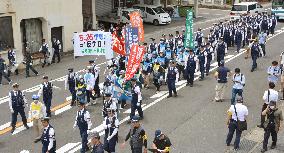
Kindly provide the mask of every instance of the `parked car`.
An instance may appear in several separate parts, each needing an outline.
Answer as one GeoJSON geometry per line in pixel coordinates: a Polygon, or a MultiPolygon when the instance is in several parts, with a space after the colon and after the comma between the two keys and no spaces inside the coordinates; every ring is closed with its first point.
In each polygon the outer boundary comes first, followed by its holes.
{"type": "Polygon", "coordinates": [[[164,24],[170,24],[171,22],[171,18],[169,14],[165,12],[162,6],[148,5],[144,5],[140,4],[138,5],[133,5],[133,8],[141,10],[142,14],[143,22],[153,23],[153,24],[157,26],[157,25],[164,24]]]}

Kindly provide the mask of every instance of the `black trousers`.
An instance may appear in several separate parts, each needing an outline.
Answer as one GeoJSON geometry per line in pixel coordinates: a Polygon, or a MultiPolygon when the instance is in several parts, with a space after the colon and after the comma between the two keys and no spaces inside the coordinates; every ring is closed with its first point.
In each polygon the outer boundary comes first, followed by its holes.
{"type": "Polygon", "coordinates": [[[23,124],[26,125],[27,125],[27,119],[25,114],[24,107],[20,107],[18,108],[13,109],[14,111],[14,113],[12,113],[12,120],[11,125],[14,129],[15,128],[17,120],[17,117],[19,113],[22,119],[23,124]]]}
{"type": "Polygon", "coordinates": [[[266,55],[265,44],[260,44],[260,45],[262,49],[264,57],[266,55]]]}
{"type": "Polygon", "coordinates": [[[0,84],[2,84],[2,78],[4,75],[5,80],[6,78],[8,82],[11,82],[11,80],[6,73],[2,72],[0,72],[0,84]]]}
{"type": "Polygon", "coordinates": [[[275,126],[273,129],[273,127],[271,128],[267,128],[265,129],[264,138],[263,145],[263,149],[267,149],[268,141],[271,134],[272,140],[272,146],[276,146],[277,140],[277,132],[275,130],[275,126]]]}
{"type": "Polygon", "coordinates": [[[194,76],[195,70],[195,68],[189,68],[187,71],[186,80],[187,78],[187,84],[193,85],[194,76]]]}
{"type": "Polygon", "coordinates": [[[131,120],[134,115],[135,115],[135,111],[137,110],[140,118],[143,118],[143,111],[141,105],[142,105],[142,101],[140,105],[141,106],[137,106],[137,103],[135,103],[131,102],[131,109],[130,118],[131,120]]]}
{"type": "Polygon", "coordinates": [[[90,98],[92,98],[92,100],[93,100],[97,99],[92,95],[92,91],[88,90],[86,90],[87,100],[88,104],[90,102],[90,98]]]}
{"type": "Polygon", "coordinates": [[[26,77],[29,77],[29,75],[30,77],[29,70],[33,70],[31,71],[34,72],[37,76],[38,73],[33,67],[32,65],[28,64],[26,66],[26,77]]]}
{"type": "Polygon", "coordinates": [[[131,149],[132,153],[143,153],[142,148],[143,147],[137,148],[135,148],[131,147],[131,149]]]}
{"type": "MultiPolygon", "coordinates": [[[[264,125],[266,115],[262,115],[261,113],[261,124],[259,125],[263,126],[263,123],[264,125]]],[[[262,111],[260,112],[262,112],[267,108],[268,104],[264,103],[262,107],[262,111]]]]}
{"type": "Polygon", "coordinates": [[[61,59],[60,56],[60,52],[58,51],[54,51],[53,58],[52,59],[52,63],[55,63],[55,59],[57,56],[58,62],[59,63],[61,59]]]}

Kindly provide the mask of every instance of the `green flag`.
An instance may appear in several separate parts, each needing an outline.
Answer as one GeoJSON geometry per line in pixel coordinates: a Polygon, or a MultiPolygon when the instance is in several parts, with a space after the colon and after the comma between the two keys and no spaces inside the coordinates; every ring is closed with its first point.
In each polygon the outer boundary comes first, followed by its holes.
{"type": "Polygon", "coordinates": [[[192,10],[187,10],[186,24],[186,28],[185,39],[184,46],[185,48],[189,48],[193,49],[194,47],[193,32],[193,14],[192,10]]]}

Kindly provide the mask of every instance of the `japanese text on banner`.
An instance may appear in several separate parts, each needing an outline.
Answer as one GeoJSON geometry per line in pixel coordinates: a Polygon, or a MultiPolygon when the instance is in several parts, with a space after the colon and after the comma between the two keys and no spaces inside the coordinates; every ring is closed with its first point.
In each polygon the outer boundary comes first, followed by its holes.
{"type": "Polygon", "coordinates": [[[129,14],[132,27],[138,27],[139,41],[144,41],[144,34],[143,21],[139,12],[133,12],[129,14]]]}
{"type": "Polygon", "coordinates": [[[126,54],[128,55],[130,52],[130,50],[133,44],[138,44],[139,40],[138,42],[138,28],[136,27],[127,26],[126,28],[125,39],[125,46],[126,54]]]}
{"type": "Polygon", "coordinates": [[[125,78],[126,80],[130,80],[134,75],[140,66],[140,61],[141,63],[144,53],[144,49],[146,49],[142,46],[139,46],[135,44],[136,45],[132,45],[130,54],[127,67],[126,72],[125,78]]]}

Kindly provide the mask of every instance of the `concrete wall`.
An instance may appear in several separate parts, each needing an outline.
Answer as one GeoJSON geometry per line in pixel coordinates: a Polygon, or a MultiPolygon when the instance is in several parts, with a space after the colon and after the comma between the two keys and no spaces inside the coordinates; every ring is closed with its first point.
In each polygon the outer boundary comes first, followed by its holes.
{"type": "Polygon", "coordinates": [[[72,0],[72,2],[69,0],[8,0],[12,2],[11,3],[13,11],[0,15],[1,16],[12,16],[12,19],[14,43],[16,50],[22,52],[22,42],[21,37],[20,22],[24,19],[34,18],[38,18],[42,20],[42,26],[43,36],[48,42],[51,47],[51,28],[56,27],[63,26],[62,36],[64,47],[64,51],[68,51],[73,49],[72,42],[73,32],[81,32],[83,28],[82,5],[82,0],[72,0]]]}

